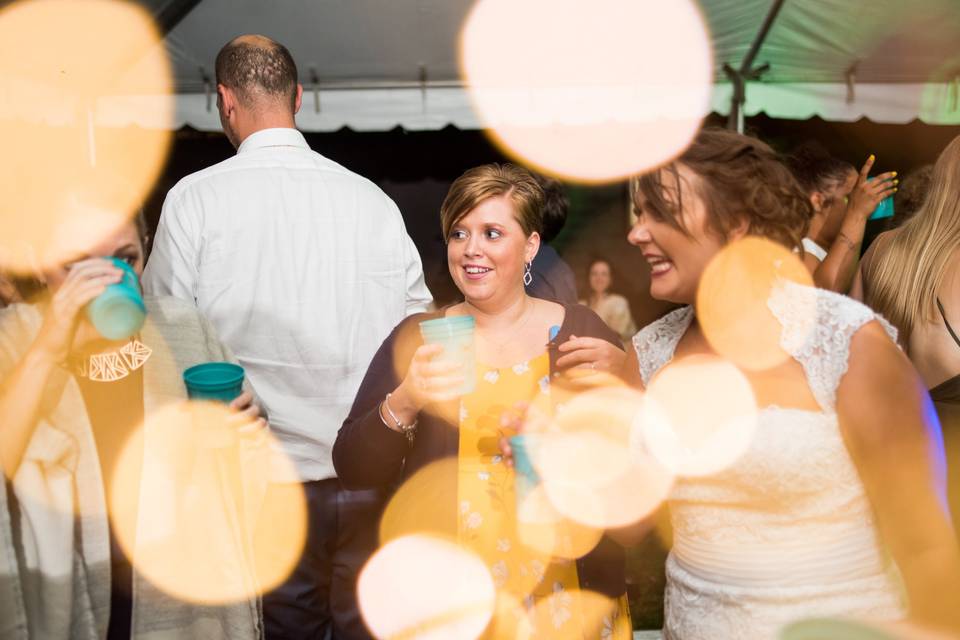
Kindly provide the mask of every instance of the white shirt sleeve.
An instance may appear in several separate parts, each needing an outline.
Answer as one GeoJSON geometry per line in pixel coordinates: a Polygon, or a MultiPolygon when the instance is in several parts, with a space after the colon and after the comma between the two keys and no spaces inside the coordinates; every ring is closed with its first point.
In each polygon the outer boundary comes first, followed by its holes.
{"type": "Polygon", "coordinates": [[[169,295],[179,298],[196,306],[199,274],[199,253],[197,249],[201,242],[197,212],[189,211],[179,193],[170,192],[165,199],[152,249],[142,277],[142,282],[145,292],[151,295],[169,295]]]}

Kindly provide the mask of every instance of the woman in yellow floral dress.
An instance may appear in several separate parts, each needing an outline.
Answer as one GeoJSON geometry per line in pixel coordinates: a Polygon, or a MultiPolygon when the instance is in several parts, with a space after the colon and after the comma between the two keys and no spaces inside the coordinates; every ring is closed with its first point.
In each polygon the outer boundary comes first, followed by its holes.
{"type": "Polygon", "coordinates": [[[457,456],[457,536],[459,544],[479,556],[487,566],[497,588],[501,607],[484,637],[513,638],[522,624],[537,639],[631,638],[625,594],[623,549],[605,537],[591,551],[576,559],[559,559],[538,544],[530,544],[518,522],[514,472],[503,461],[498,442],[512,433],[514,407],[549,395],[553,378],[573,366],[619,372],[624,359],[619,337],[594,313],[582,305],[564,306],[525,295],[524,280],[539,246],[543,193],[529,172],[511,165],[486,165],[469,171],[453,183],[440,212],[447,245],[449,270],[465,301],[431,314],[411,315],[394,330],[374,357],[334,447],[333,458],[340,481],[349,488],[390,487],[434,461],[457,456]],[[477,359],[476,386],[470,394],[460,395],[463,379],[452,366],[434,359],[443,348],[422,343],[418,326],[427,319],[472,315],[477,359]],[[599,593],[610,603],[602,615],[583,610],[581,592],[599,593]]]}

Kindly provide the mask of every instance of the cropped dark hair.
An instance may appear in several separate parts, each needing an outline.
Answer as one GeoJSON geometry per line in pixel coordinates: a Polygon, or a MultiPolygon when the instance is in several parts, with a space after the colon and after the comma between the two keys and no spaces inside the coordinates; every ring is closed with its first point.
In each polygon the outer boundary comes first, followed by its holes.
{"type": "Polygon", "coordinates": [[[785,159],[788,166],[800,185],[806,193],[823,192],[842,183],[847,177],[850,171],[856,171],[855,167],[848,162],[834,157],[819,143],[815,141],[807,141],[795,148],[785,159]]]}
{"type": "Polygon", "coordinates": [[[565,192],[563,185],[559,180],[538,174],[533,174],[544,193],[542,242],[549,243],[559,234],[566,222],[569,206],[569,200],[565,192]]]}
{"type": "Polygon", "coordinates": [[[812,204],[790,171],[771,148],[759,140],[722,129],[705,129],[677,159],[664,167],[641,176],[638,180],[635,205],[638,210],[689,235],[682,221],[683,208],[681,182],[678,166],[683,165],[695,174],[696,180],[690,185],[704,202],[708,217],[708,227],[725,239],[740,222],[747,222],[749,234],[768,238],[791,249],[799,247],[812,215],[812,204]]]}
{"type": "Polygon", "coordinates": [[[298,74],[295,62],[287,48],[271,39],[258,37],[255,42],[242,39],[234,39],[222,48],[217,56],[215,65],[216,81],[234,91],[244,106],[251,106],[260,95],[289,101],[291,108],[295,110],[298,74]]]}

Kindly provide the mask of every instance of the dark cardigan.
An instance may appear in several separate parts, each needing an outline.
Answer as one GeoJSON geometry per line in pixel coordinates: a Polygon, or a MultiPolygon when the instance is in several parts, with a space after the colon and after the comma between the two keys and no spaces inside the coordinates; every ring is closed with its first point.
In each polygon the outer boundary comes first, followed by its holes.
{"type": "MultiPolygon", "coordinates": [[[[416,314],[407,318],[397,326],[376,353],[361,384],[350,412],[340,430],[333,449],[333,460],[339,480],[347,489],[393,488],[431,462],[457,456],[459,449],[459,431],[456,425],[448,422],[440,415],[458,415],[455,409],[421,412],[415,441],[411,447],[404,435],[386,427],[379,416],[379,406],[386,394],[397,388],[405,375],[416,349],[423,344],[419,331],[419,322],[443,316],[442,310],[434,313],[416,314]]],[[[596,591],[616,598],[625,592],[623,549],[605,536],[596,548],[578,561],[578,572],[581,588],[596,591]]],[[[559,374],[555,361],[561,356],[556,347],[571,336],[600,338],[622,349],[620,337],[613,331],[590,309],[581,305],[565,305],[564,321],[556,338],[548,344],[551,377],[559,374]]]]}

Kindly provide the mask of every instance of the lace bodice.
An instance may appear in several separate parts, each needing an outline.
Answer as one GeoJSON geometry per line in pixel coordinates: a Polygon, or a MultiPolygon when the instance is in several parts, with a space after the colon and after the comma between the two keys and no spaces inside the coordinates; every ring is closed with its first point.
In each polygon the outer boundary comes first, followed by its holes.
{"type": "MultiPolygon", "coordinates": [[[[781,347],[800,363],[822,412],[768,407],[760,411],[757,430],[749,449],[730,467],[707,477],[678,478],[669,500],[675,540],[667,565],[666,637],[676,640],[731,638],[773,638],[781,626],[801,617],[828,615],[862,615],[895,620],[903,615],[902,599],[893,564],[879,542],[869,501],[843,439],[835,412],[837,388],[847,369],[851,337],[868,322],[878,320],[895,339],[894,329],[866,307],[837,294],[785,282],[773,294],[767,304],[782,326],[781,347]]],[[[690,307],[674,311],[634,336],[634,343],[645,385],[671,361],[677,344],[694,318],[690,307]]]]}

